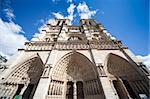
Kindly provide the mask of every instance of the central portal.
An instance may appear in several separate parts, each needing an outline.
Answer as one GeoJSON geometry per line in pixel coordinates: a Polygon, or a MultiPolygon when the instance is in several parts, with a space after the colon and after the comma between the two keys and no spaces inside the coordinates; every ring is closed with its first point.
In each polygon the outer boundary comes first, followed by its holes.
{"type": "MultiPolygon", "coordinates": [[[[50,85],[50,92],[48,93],[53,93],[50,95],[55,97],[57,95],[59,97],[63,97],[60,99],[102,99],[100,98],[105,99],[103,98],[104,96],[102,90],[102,88],[99,81],[98,74],[96,67],[87,57],[80,53],[76,51],[71,51],[73,52],[68,53],[61,58],[60,59],[56,64],[53,69],[52,72],[52,78],[57,81],[62,81],[63,83],[59,86],[61,87],[57,87],[59,84],[55,82],[50,85]],[[56,94],[57,92],[59,93],[60,90],[62,93],[63,94],[56,94]]],[[[53,99],[55,98],[50,98],[53,99]]]]}

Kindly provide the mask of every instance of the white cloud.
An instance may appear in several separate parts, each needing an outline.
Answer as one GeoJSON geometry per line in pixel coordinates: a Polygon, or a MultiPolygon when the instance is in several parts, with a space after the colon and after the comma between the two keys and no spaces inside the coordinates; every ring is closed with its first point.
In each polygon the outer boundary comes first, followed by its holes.
{"type": "MultiPolygon", "coordinates": [[[[64,16],[59,12],[54,13],[56,12],[51,13],[53,14],[55,18],[60,19],[69,19],[70,21],[69,25],[70,24],[72,24],[73,19],[75,15],[74,14],[74,10],[76,6],[74,4],[70,4],[70,5],[67,9],[68,15],[66,16],[64,16]]],[[[55,19],[50,19],[45,22],[41,21],[43,22],[43,25],[38,28],[39,32],[41,32],[41,30],[45,27],[47,23],[51,24],[55,24],[56,20],[55,22],[55,19]]],[[[38,37],[40,33],[35,33],[33,37],[38,37]]],[[[41,18],[40,20],[42,20],[41,18]]]]}
{"type": "Polygon", "coordinates": [[[142,61],[148,68],[150,71],[150,54],[146,55],[148,56],[142,56],[138,55],[137,58],[141,60],[142,60],[142,61]]]}
{"type": "MultiPolygon", "coordinates": [[[[55,25],[57,24],[55,20],[56,19],[50,19],[46,21],[43,20],[43,19],[39,19],[44,21],[41,22],[43,23],[42,26],[41,25],[38,29],[39,33],[35,33],[33,36],[33,38],[36,38],[40,36],[38,35],[40,35],[42,30],[46,25],[47,24],[54,24],[52,25],[56,24],[55,25]]],[[[58,17],[59,17],[58,13],[57,15],[55,12],[56,16],[58,15],[58,17]]],[[[33,40],[33,39],[32,38],[32,40],[33,40]]]]}
{"type": "Polygon", "coordinates": [[[70,4],[71,5],[68,7],[67,11],[69,14],[73,14],[74,12],[74,10],[76,6],[74,4],[70,4]]]}
{"type": "Polygon", "coordinates": [[[87,6],[85,2],[81,3],[79,3],[78,7],[77,5],[77,10],[81,19],[88,19],[95,15],[97,11],[96,10],[90,11],[88,6],[87,6]]]}
{"type": "Polygon", "coordinates": [[[74,11],[74,10],[76,6],[74,4],[70,4],[70,5],[67,10],[67,11],[69,15],[65,18],[68,18],[72,23],[74,16],[75,18],[74,11]]]}
{"type": "MultiPolygon", "coordinates": [[[[78,13],[76,14],[79,14],[80,18],[83,19],[88,19],[95,15],[97,11],[98,10],[95,10],[91,11],[88,6],[87,6],[85,2],[81,3],[80,2],[78,6],[77,6],[71,2],[73,2],[73,0],[67,0],[67,2],[70,2],[70,6],[67,8],[67,12],[68,14],[69,15],[65,16],[62,14],[60,13],[62,12],[53,12],[52,15],[54,15],[55,18],[60,19],[69,19],[70,21],[69,25],[70,24],[72,24],[72,20],[73,21],[75,16],[76,16],[74,13],[75,9],[77,8],[78,13]]],[[[58,0],[53,0],[55,2],[58,0]]],[[[44,22],[47,23],[47,22],[48,21],[44,22]]],[[[40,28],[41,30],[41,27],[40,28]]]]}
{"type": "MultiPolygon", "coordinates": [[[[70,5],[67,9],[68,15],[66,16],[62,15],[60,12],[53,12],[52,15],[55,15],[53,16],[57,19],[69,19],[70,21],[69,25],[70,23],[71,25],[74,17],[75,17],[74,12],[74,10],[76,6],[74,4],[70,4],[70,5]]],[[[51,24],[55,24],[56,20],[55,22],[55,19],[51,18],[53,19],[50,19],[44,22],[44,19],[41,19],[36,22],[41,22],[41,20],[43,24],[41,24],[43,25],[38,28],[39,32],[42,32],[40,31],[44,28],[42,27],[45,27],[47,23],[51,24]]],[[[39,33],[35,33],[33,37],[38,37],[40,33],[39,33]]]]}
{"type": "MultiPolygon", "coordinates": [[[[68,15],[66,16],[65,17],[62,13],[61,15],[61,12],[54,12],[53,11],[52,16],[53,14],[56,19],[69,19],[70,21],[69,25],[70,24],[71,26],[73,19],[74,21],[74,17],[76,16],[74,13],[75,9],[77,8],[78,13],[80,17],[81,18],[86,19],[90,18],[95,15],[97,11],[96,10],[90,11],[88,6],[87,6],[85,2],[81,3],[80,2],[78,6],[77,6],[71,2],[73,2],[73,0],[68,0],[66,1],[70,3],[70,5],[67,9],[67,11],[68,15]]],[[[55,19],[50,19],[47,21],[43,22],[43,19],[39,20],[40,23],[41,21],[42,20],[43,25],[41,27],[40,26],[38,30],[41,31],[43,27],[46,27],[44,26],[48,23],[52,24],[51,23],[55,24],[53,23],[56,22],[55,19]]],[[[40,34],[38,33],[34,33],[36,34],[32,37],[36,37],[40,34]]],[[[53,2],[60,1],[58,0],[53,0],[53,2]]]]}
{"type": "MultiPolygon", "coordinates": [[[[45,22],[42,23],[44,24],[37,29],[40,31],[45,27],[47,23],[52,24],[56,24],[56,23],[55,19],[50,19],[45,22]]],[[[37,33],[35,33],[34,37],[37,37],[37,33]]],[[[57,14],[56,15],[57,17],[57,14]]],[[[58,16],[59,18],[59,15],[58,16]]]]}
{"type": "Polygon", "coordinates": [[[21,48],[24,47],[24,42],[28,41],[27,40],[26,37],[25,37],[21,34],[19,33],[24,31],[22,29],[18,24],[15,24],[15,23],[11,21],[12,22],[4,22],[0,17],[0,52],[4,54],[6,55],[4,56],[9,56],[13,54],[17,51],[17,48],[21,48]]]}
{"type": "Polygon", "coordinates": [[[85,19],[92,18],[90,17],[96,14],[96,11],[90,11],[88,7],[84,1],[82,4],[80,2],[78,6],[77,5],[77,10],[79,14],[79,16],[83,19],[85,19]]]}
{"type": "Polygon", "coordinates": [[[58,12],[57,13],[53,12],[52,14],[58,19],[64,19],[64,16],[58,12]]]}
{"type": "Polygon", "coordinates": [[[9,9],[4,9],[3,11],[5,12],[6,16],[7,17],[9,21],[13,21],[11,20],[15,18],[15,15],[13,14],[13,10],[8,8],[9,9]]]}
{"type": "Polygon", "coordinates": [[[71,5],[67,8],[68,16],[64,16],[60,13],[59,12],[55,13],[56,12],[52,13],[55,17],[55,18],[60,19],[69,19],[70,21],[70,25],[72,23],[74,16],[75,18],[74,11],[75,7],[76,9],[76,5],[73,4],[69,4],[71,5]]]}

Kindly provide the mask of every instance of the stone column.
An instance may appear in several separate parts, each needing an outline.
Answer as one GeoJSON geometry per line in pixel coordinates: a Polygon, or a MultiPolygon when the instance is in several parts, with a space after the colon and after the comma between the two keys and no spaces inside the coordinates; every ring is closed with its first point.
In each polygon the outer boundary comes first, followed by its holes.
{"type": "Polygon", "coordinates": [[[67,81],[64,81],[63,89],[62,96],[63,99],[66,99],[66,95],[67,85],[67,81]]]}
{"type": "Polygon", "coordinates": [[[73,99],[77,99],[77,87],[76,82],[74,82],[73,87],[73,99]]]}

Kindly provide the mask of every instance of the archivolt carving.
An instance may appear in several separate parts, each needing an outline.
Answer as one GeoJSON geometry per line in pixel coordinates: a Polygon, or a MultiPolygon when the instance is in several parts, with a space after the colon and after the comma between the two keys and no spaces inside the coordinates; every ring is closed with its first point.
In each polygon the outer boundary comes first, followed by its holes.
{"type": "Polygon", "coordinates": [[[74,51],[72,52],[71,52],[67,54],[58,61],[58,62],[53,69],[52,74],[52,79],[62,80],[67,79],[73,79],[71,80],[75,79],[86,80],[96,79],[97,77],[97,75],[96,66],[91,62],[90,61],[88,58],[81,54],[75,51],[74,51]]]}
{"type": "MultiPolygon", "coordinates": [[[[112,79],[110,79],[115,81],[118,85],[119,83],[117,82],[120,82],[120,86],[122,86],[123,84],[124,88],[128,91],[127,93],[131,96],[129,97],[138,99],[141,97],[139,97],[141,93],[147,95],[148,98],[149,93],[148,88],[149,86],[148,79],[145,79],[144,75],[141,75],[139,71],[138,72],[136,68],[137,68],[139,67],[134,67],[137,65],[133,65],[130,63],[125,59],[117,55],[110,53],[107,58],[107,62],[105,67],[106,73],[107,71],[107,76],[108,74],[111,78],[111,76],[115,76],[116,80],[112,79]],[[117,79],[120,79],[120,81],[119,80],[117,79]]],[[[119,92],[118,94],[122,95],[123,94],[119,92]]],[[[118,89],[120,88],[117,85],[118,89]]]]}
{"type": "Polygon", "coordinates": [[[141,76],[134,67],[134,66],[125,59],[120,56],[116,55],[112,53],[111,53],[107,56],[107,60],[106,60],[107,62],[105,68],[106,71],[112,75],[119,77],[124,77],[125,79],[125,77],[129,79],[133,79],[137,78],[135,79],[140,79],[140,75],[141,76]]]}
{"type": "Polygon", "coordinates": [[[36,79],[36,77],[39,72],[40,75],[40,73],[44,67],[43,66],[42,60],[41,60],[39,56],[36,56],[32,58],[27,60],[14,68],[14,69],[10,74],[5,80],[5,82],[14,83],[19,83],[24,82],[22,81],[26,79],[30,79],[30,82],[37,82],[36,79]],[[34,81],[31,80],[34,79],[34,81]]]}
{"type": "MultiPolygon", "coordinates": [[[[42,61],[38,55],[37,55],[33,57],[32,58],[27,60],[15,67],[13,71],[11,72],[10,73],[6,78],[3,78],[2,83],[0,85],[0,91],[0,96],[6,96],[11,98],[15,96],[13,95],[15,95],[17,90],[18,90],[19,84],[25,86],[27,86],[29,84],[37,84],[38,81],[42,73],[44,68],[43,65],[42,61]],[[5,92],[3,93],[1,93],[1,92],[5,92]]],[[[21,90],[20,88],[19,90],[21,90]]]]}
{"type": "MultiPolygon", "coordinates": [[[[98,73],[96,67],[87,57],[80,53],[75,51],[74,51],[65,55],[57,62],[52,71],[51,80],[49,88],[49,90],[47,98],[50,99],[61,98],[59,97],[64,98],[64,94],[61,92],[69,91],[65,88],[67,87],[66,82],[69,81],[74,82],[74,84],[79,81],[83,82],[83,86],[85,97],[85,99],[99,99],[101,97],[103,99],[104,96],[102,94],[102,88],[98,77],[98,73]],[[90,98],[91,97],[93,98],[90,98]]],[[[76,90],[75,86],[74,89],[75,90],[76,90]]]]}

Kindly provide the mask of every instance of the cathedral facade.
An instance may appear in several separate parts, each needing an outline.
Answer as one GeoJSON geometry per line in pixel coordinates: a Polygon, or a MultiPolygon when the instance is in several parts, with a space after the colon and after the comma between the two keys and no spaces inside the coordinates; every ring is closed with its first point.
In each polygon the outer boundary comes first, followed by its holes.
{"type": "Polygon", "coordinates": [[[149,72],[145,65],[139,60],[136,57],[127,47],[123,45],[121,41],[117,40],[113,37],[107,31],[102,24],[98,24],[92,19],[80,19],[80,26],[75,26],[69,25],[69,20],[65,19],[56,19],[53,23],[49,23],[43,27],[42,31],[38,36],[33,38],[30,42],[25,42],[25,48],[21,49],[18,49],[18,53],[14,56],[12,60],[7,63],[9,65],[7,69],[0,75],[0,97],[3,99],[53,99],[149,99],[149,72]]]}

